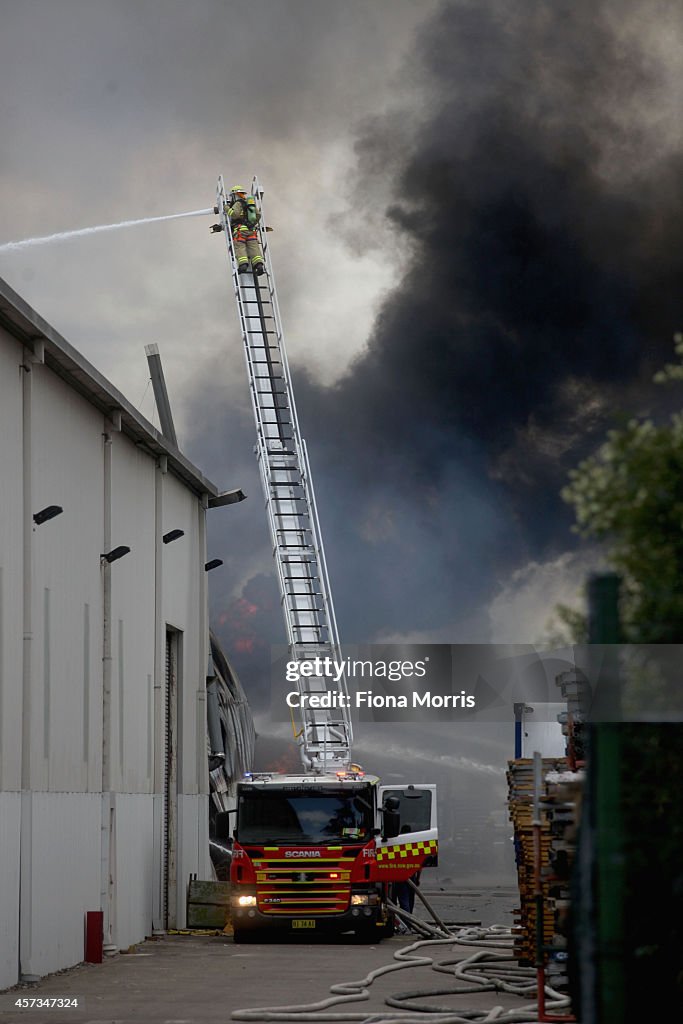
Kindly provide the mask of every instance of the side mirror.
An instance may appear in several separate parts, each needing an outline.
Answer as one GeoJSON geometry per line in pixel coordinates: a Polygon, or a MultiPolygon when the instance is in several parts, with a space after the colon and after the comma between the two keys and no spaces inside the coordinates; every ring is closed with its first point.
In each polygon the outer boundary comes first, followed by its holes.
{"type": "Polygon", "coordinates": [[[400,829],[400,801],[395,797],[387,797],[382,808],[382,839],[389,839],[399,835],[400,829]]]}

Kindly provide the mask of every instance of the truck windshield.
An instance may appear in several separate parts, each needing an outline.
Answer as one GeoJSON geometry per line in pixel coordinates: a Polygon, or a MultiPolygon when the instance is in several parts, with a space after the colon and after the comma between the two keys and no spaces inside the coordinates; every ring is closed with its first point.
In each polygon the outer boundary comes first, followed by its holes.
{"type": "Polygon", "coordinates": [[[237,837],[240,843],[341,844],[369,840],[374,823],[370,794],[360,788],[339,790],[331,787],[313,789],[309,787],[268,789],[245,785],[240,787],[238,806],[237,837]]]}

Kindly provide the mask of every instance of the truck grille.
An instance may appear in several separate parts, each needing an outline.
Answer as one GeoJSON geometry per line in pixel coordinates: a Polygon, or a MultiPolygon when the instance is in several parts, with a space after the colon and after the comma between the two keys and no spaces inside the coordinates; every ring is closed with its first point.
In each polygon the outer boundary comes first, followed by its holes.
{"type": "Polygon", "coordinates": [[[358,850],[344,852],[327,849],[319,859],[306,857],[283,857],[284,850],[268,851],[262,857],[254,858],[253,865],[256,875],[258,909],[264,914],[315,915],[344,913],[349,908],[351,868],[357,856],[358,850]]]}

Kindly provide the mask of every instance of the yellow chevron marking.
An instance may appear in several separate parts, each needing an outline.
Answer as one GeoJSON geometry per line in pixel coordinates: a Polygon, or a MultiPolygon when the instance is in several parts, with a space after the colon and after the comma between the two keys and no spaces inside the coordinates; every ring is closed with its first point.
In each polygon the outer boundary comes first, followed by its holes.
{"type": "Polygon", "coordinates": [[[396,859],[397,851],[400,859],[409,856],[427,855],[438,851],[438,840],[431,840],[427,841],[422,841],[418,843],[398,845],[391,848],[380,847],[376,852],[376,857],[377,861],[389,860],[396,859]]]}

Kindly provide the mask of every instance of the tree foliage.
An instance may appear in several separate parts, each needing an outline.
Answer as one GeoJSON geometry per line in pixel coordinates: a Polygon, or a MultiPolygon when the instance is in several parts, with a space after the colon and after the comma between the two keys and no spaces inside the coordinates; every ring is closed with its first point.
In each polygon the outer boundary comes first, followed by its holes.
{"type": "MultiPolygon", "coordinates": [[[[570,472],[570,481],[561,496],[574,507],[577,531],[584,536],[604,543],[609,565],[622,575],[624,583],[622,617],[626,640],[639,643],[679,643],[683,637],[683,413],[676,413],[660,426],[651,419],[632,419],[620,428],[609,431],[606,440],[596,453],[570,472]]],[[[655,381],[662,384],[683,380],[683,335],[675,335],[675,344],[679,362],[667,366],[655,376],[655,381]]]]}

